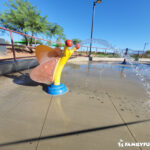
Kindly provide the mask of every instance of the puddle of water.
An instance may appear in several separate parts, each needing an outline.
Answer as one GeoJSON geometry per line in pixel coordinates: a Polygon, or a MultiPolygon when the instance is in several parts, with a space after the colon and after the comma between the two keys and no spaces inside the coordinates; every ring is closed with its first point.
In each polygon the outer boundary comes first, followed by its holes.
{"type": "MultiPolygon", "coordinates": [[[[87,95],[92,102],[97,101],[101,103],[101,104],[105,104],[105,100],[108,98],[113,100],[114,101],[121,112],[128,112],[129,114],[133,114],[136,118],[140,118],[147,115],[148,118],[150,110],[149,108],[150,102],[148,101],[148,97],[146,92],[143,86],[141,81],[136,75],[134,69],[138,66],[136,65],[124,65],[117,63],[91,63],[87,65],[85,64],[67,64],[63,71],[62,78],[63,83],[64,83],[77,95],[87,95]]],[[[147,69],[147,71],[143,73],[144,78],[147,79],[147,83],[150,84],[150,76],[147,75],[150,73],[147,69]]],[[[142,68],[146,69],[150,66],[145,64],[142,68]]],[[[140,63],[138,67],[141,67],[140,63]]]]}
{"type": "MultiPolygon", "coordinates": [[[[129,65],[126,65],[130,67],[128,68],[131,68],[134,73],[136,77],[134,78],[138,78],[139,82],[140,81],[148,96],[148,100],[150,101],[150,76],[149,78],[150,71],[150,67],[149,67],[150,65],[140,64],[139,65],[138,61],[135,61],[135,59],[131,57],[131,56],[133,52],[134,51],[130,49],[126,50],[128,49],[125,50],[120,48],[117,48],[114,46],[109,42],[105,40],[102,39],[88,39],[84,41],[83,40],[81,44],[83,45],[87,45],[88,43],[88,46],[91,41],[92,40],[92,43],[97,45],[101,45],[107,49],[108,50],[114,53],[117,53],[120,57],[124,57],[124,58],[129,65]]],[[[121,68],[122,72],[121,70],[122,77],[126,77],[125,71],[127,67],[125,66],[121,68]]],[[[110,66],[113,68],[114,68],[114,66],[110,66]]],[[[116,65],[115,66],[116,68],[116,65]]]]}

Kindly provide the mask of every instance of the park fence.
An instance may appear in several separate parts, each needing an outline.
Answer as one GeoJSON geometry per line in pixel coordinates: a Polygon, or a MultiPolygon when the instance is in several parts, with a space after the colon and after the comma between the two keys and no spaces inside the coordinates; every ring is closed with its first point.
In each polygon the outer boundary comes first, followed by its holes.
{"type": "MultiPolygon", "coordinates": [[[[61,46],[61,43],[41,38],[28,35],[23,33],[0,27],[0,31],[4,34],[3,38],[0,38],[0,61],[8,60],[12,60],[16,61],[18,59],[34,58],[35,57],[35,53],[34,53],[36,46],[42,43],[43,41],[44,45],[47,45],[53,47],[54,47],[55,44],[59,45],[60,44],[61,46]],[[19,39],[20,40],[21,38],[33,40],[26,44],[19,41],[15,41],[19,39]],[[7,41],[6,38],[6,33],[7,35],[7,41]]],[[[99,56],[99,54],[109,54],[116,55],[115,52],[113,52],[106,48],[96,47],[91,47],[91,51],[93,56],[99,56]]],[[[89,54],[90,48],[89,46],[81,45],[80,49],[74,53],[73,57],[80,56],[86,56],[86,58],[89,54]]],[[[138,55],[142,55],[145,53],[142,51],[134,51],[134,54],[138,55]]]]}

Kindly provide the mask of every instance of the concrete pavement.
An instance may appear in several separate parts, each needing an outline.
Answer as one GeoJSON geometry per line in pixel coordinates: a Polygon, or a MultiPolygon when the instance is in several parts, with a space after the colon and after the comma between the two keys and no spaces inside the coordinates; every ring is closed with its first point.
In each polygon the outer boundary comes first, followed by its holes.
{"type": "MultiPolygon", "coordinates": [[[[93,61],[96,62],[123,62],[124,58],[114,58],[100,57],[93,57],[93,61]]],[[[79,57],[78,55],[78,57],[70,59],[68,62],[74,63],[81,62],[88,62],[89,60],[89,58],[87,57],[79,57]]],[[[150,59],[148,58],[140,58],[139,61],[139,63],[143,63],[150,64],[150,59]]]]}
{"type": "Polygon", "coordinates": [[[123,70],[113,65],[99,64],[77,65],[73,64],[71,65],[67,65],[64,70],[62,76],[62,80],[69,88],[68,93],[62,96],[49,96],[44,90],[45,86],[34,82],[29,79],[28,74],[29,70],[0,77],[0,92],[1,90],[0,99],[0,150],[70,150],[75,150],[79,149],[86,150],[100,150],[109,149],[113,150],[128,149],[140,149],[145,150],[150,148],[150,147],[127,147],[119,148],[118,143],[121,139],[125,142],[150,142],[150,122],[149,107],[147,102],[148,98],[140,82],[135,78],[134,74],[127,69],[123,70]],[[148,120],[145,122],[141,120],[143,120],[148,120]],[[141,121],[140,123],[135,121],[141,121]],[[132,122],[132,124],[127,124],[132,122]]]}

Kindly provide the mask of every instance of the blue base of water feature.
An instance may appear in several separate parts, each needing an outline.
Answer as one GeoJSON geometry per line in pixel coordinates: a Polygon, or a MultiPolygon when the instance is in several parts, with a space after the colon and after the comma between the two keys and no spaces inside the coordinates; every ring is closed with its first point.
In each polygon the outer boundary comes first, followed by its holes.
{"type": "MultiPolygon", "coordinates": [[[[126,62],[122,62],[121,65],[130,66],[131,66],[131,63],[126,62]]],[[[138,65],[134,63],[133,63],[132,65],[138,65]]]]}
{"type": "Polygon", "coordinates": [[[62,95],[66,93],[67,91],[67,87],[63,84],[61,83],[60,85],[56,85],[52,84],[48,86],[47,91],[48,94],[57,96],[58,95],[62,95]]]}
{"type": "Polygon", "coordinates": [[[126,63],[128,62],[124,61],[120,64],[128,64],[126,63]]]}

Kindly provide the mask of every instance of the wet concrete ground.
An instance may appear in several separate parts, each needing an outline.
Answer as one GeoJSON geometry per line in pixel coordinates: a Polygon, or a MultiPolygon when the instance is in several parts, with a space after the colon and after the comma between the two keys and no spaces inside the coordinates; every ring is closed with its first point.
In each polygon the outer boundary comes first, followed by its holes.
{"type": "Polygon", "coordinates": [[[50,96],[45,91],[45,86],[34,82],[30,80],[28,75],[29,71],[28,70],[0,77],[0,146],[0,150],[75,150],[79,149],[86,150],[102,150],[107,149],[111,150],[128,149],[137,149],[148,150],[150,147],[126,147],[120,148],[117,143],[123,140],[122,143],[129,142],[150,142],[150,110],[148,102],[149,99],[141,83],[135,75],[130,66],[121,66],[117,64],[91,63],[93,64],[68,64],[64,69],[62,76],[62,80],[69,88],[68,93],[62,96],[50,96]]]}

